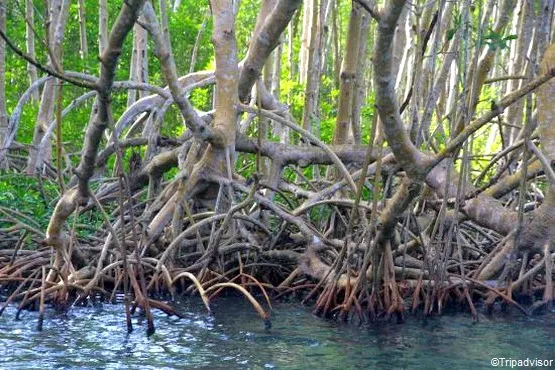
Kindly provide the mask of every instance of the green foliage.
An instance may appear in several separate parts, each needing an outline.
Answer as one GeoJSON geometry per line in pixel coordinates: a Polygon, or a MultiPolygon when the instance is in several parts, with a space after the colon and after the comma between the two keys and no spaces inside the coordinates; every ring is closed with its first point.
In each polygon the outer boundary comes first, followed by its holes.
{"type": "Polygon", "coordinates": [[[442,122],[438,123],[431,133],[432,136],[435,144],[438,149],[443,149],[447,143],[449,138],[448,137],[445,133],[449,133],[449,121],[445,120],[442,122]],[[440,128],[439,125],[443,125],[440,128]]]}
{"type": "MultiPolygon", "coordinates": [[[[48,223],[48,218],[51,212],[52,208],[50,201],[57,199],[58,195],[58,190],[55,183],[48,182],[44,182],[42,187],[44,194],[39,189],[37,178],[3,171],[0,174],[0,206],[18,211],[34,220],[44,229],[48,223]]],[[[3,228],[12,224],[3,224],[3,228]]]]}
{"type": "Polygon", "coordinates": [[[207,88],[197,89],[191,92],[190,99],[192,105],[198,109],[202,110],[207,111],[211,110],[212,106],[212,87],[205,87],[207,88]]]}
{"type": "Polygon", "coordinates": [[[302,119],[302,115],[305,98],[304,94],[305,92],[305,86],[297,81],[291,81],[290,79],[286,79],[281,81],[281,93],[284,97],[288,97],[289,107],[290,105],[290,110],[294,117],[299,121],[302,119]]]}
{"type": "Polygon", "coordinates": [[[374,124],[376,112],[375,105],[375,94],[376,93],[372,92],[365,102],[361,109],[361,140],[363,144],[368,144],[370,139],[372,126],[374,124]]]}
{"type": "MultiPolygon", "coordinates": [[[[249,44],[252,33],[260,7],[261,1],[257,0],[245,0],[241,2],[241,11],[238,12],[235,27],[236,25],[236,33],[237,45],[241,45],[245,46],[249,44]]],[[[247,48],[243,47],[239,47],[237,51],[238,55],[237,56],[239,60],[245,57],[247,48]]]]}
{"type": "MultiPolygon", "coordinates": [[[[503,37],[503,34],[495,32],[491,27],[488,27],[487,33],[480,38],[480,46],[487,45],[493,50],[501,50],[508,49],[508,44],[511,40],[515,40],[519,36],[512,34],[503,37]]],[[[451,28],[447,30],[446,37],[448,41],[452,40],[456,32],[462,27],[464,23],[459,9],[455,7],[454,10],[453,19],[451,28]]],[[[481,19],[480,18],[480,11],[479,7],[475,7],[473,16],[472,17],[472,23],[470,26],[474,32],[472,34],[478,34],[477,30],[480,26],[481,19]]]]}
{"type": "MultiPolygon", "coordinates": [[[[192,53],[195,41],[208,8],[208,2],[198,1],[184,0],[177,12],[169,12],[169,26],[172,49],[176,51],[175,56],[176,67],[179,75],[183,75],[189,72],[192,53]]],[[[213,48],[211,43],[212,27],[212,23],[210,18],[208,18],[200,40],[199,40],[195,70],[202,70],[207,69],[213,55],[213,48]]],[[[158,70],[158,63],[155,58],[151,58],[149,66],[150,70],[158,70]]]]}
{"type": "Polygon", "coordinates": [[[256,155],[247,153],[240,153],[237,155],[236,166],[237,170],[240,175],[247,179],[251,179],[256,171],[256,155]]]}
{"type": "Polygon", "coordinates": [[[448,41],[452,40],[452,39],[457,31],[462,25],[462,18],[459,10],[455,6],[454,10],[452,28],[450,28],[447,32],[446,36],[448,41]]]}
{"type": "Polygon", "coordinates": [[[184,133],[185,129],[185,125],[183,119],[179,110],[175,104],[169,107],[164,118],[164,123],[161,128],[160,132],[162,136],[173,137],[180,137],[184,133]]]}
{"type": "MultiPolygon", "coordinates": [[[[59,188],[56,182],[43,179],[41,184],[36,177],[30,177],[26,175],[5,171],[0,171],[0,206],[12,210],[16,211],[28,217],[28,219],[20,216],[14,216],[26,224],[30,219],[36,223],[31,226],[45,231],[57,200],[59,197],[59,188]]],[[[95,212],[89,212],[79,215],[77,222],[81,224],[85,224],[98,229],[102,227],[103,220],[100,214],[95,212]]],[[[0,227],[8,227],[14,224],[11,222],[6,222],[7,218],[0,216],[0,227]]],[[[86,229],[78,235],[90,234],[92,230],[86,229]]]]}
{"type": "Polygon", "coordinates": [[[514,40],[518,38],[518,36],[513,34],[512,35],[504,36],[500,33],[494,32],[490,27],[488,32],[483,38],[482,42],[487,45],[493,50],[498,50],[508,49],[508,41],[514,40]]]}

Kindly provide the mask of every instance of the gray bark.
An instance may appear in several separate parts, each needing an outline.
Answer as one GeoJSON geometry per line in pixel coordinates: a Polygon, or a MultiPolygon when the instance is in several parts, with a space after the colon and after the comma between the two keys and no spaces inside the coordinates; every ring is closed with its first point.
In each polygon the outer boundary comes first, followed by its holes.
{"type": "Polygon", "coordinates": [[[78,3],[79,25],[80,41],[80,48],[81,58],[86,60],[88,57],[88,52],[87,29],[86,24],[85,7],[84,0],[79,0],[78,3]]]}
{"type": "MultiPolygon", "coordinates": [[[[5,71],[6,73],[5,64],[5,43],[3,39],[0,42],[0,143],[4,143],[5,138],[8,133],[8,119],[6,103],[5,92],[5,71]]],[[[0,30],[5,33],[6,27],[6,0],[0,0],[0,30]]],[[[1,168],[1,162],[0,165],[1,168]]]]}
{"type": "MultiPolygon", "coordinates": [[[[35,49],[35,37],[32,25],[34,25],[34,8],[32,0],[25,0],[26,24],[26,50],[31,58],[36,58],[35,49]]],[[[35,66],[28,62],[27,70],[28,70],[30,85],[32,85],[38,78],[37,70],[35,66]]],[[[34,101],[39,101],[40,97],[40,92],[41,91],[37,90],[33,93],[32,97],[34,101]]]]}

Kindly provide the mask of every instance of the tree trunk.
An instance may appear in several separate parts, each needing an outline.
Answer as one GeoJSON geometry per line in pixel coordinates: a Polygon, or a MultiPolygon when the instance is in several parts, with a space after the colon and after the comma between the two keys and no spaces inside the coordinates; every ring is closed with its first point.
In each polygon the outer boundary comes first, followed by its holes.
{"type": "MultiPolygon", "coordinates": [[[[5,43],[3,39],[0,42],[0,145],[3,145],[5,139],[8,134],[8,117],[6,104],[5,77],[6,70],[5,65],[5,43]]],[[[6,31],[6,0],[0,0],[0,30],[5,33],[6,31]]],[[[5,163],[3,160],[0,164],[0,168],[4,167],[5,163]]]]}
{"type": "MultiPolygon", "coordinates": [[[[516,29],[520,31],[516,43],[514,59],[513,57],[510,62],[508,75],[525,75],[525,61],[529,59],[528,50],[531,42],[533,29],[532,24],[534,14],[532,0],[521,0],[520,5],[520,10],[516,29]]],[[[507,117],[507,122],[512,125],[521,126],[523,122],[522,117],[523,117],[524,101],[520,101],[508,108],[507,117]]],[[[516,129],[511,126],[506,125],[503,131],[503,142],[506,147],[510,146],[514,139],[516,129]]],[[[521,79],[510,79],[507,84],[507,94],[517,89],[523,84],[521,79]]]]}
{"type": "MultiPolygon", "coordinates": [[[[130,80],[141,83],[148,83],[149,78],[148,74],[148,51],[147,47],[148,43],[148,37],[147,32],[140,24],[135,24],[134,29],[132,60],[130,64],[130,80]]],[[[148,92],[143,90],[129,90],[128,92],[127,107],[131,106],[137,99],[140,99],[148,95],[148,92]]],[[[139,21],[145,21],[140,18],[139,21]]]]}
{"type": "Polygon", "coordinates": [[[239,85],[239,98],[241,102],[248,102],[250,98],[251,89],[258,78],[265,63],[268,57],[278,44],[281,34],[287,26],[296,11],[302,2],[298,0],[282,0],[276,4],[271,13],[267,16],[264,14],[258,18],[252,43],[248,50],[247,54],[240,72],[239,85]],[[267,20],[261,23],[261,19],[267,20]]]}
{"type": "Polygon", "coordinates": [[[87,30],[86,23],[85,11],[85,7],[84,0],[79,0],[78,3],[79,25],[80,41],[80,48],[81,58],[85,60],[88,58],[87,30]]]}
{"type": "MultiPolygon", "coordinates": [[[[283,35],[282,35],[280,43],[274,52],[274,66],[273,70],[272,81],[271,94],[278,100],[280,99],[281,89],[281,80],[282,64],[281,59],[283,51],[283,35]]],[[[273,125],[273,135],[278,138],[281,143],[288,143],[288,128],[280,123],[274,122],[273,125]]]]}
{"type": "Polygon", "coordinates": [[[299,62],[299,83],[306,83],[309,65],[309,59],[311,40],[313,36],[314,24],[313,26],[314,12],[317,11],[317,0],[304,0],[302,29],[299,62]]]}
{"type": "Polygon", "coordinates": [[[341,39],[339,26],[338,23],[338,14],[339,0],[329,0],[334,2],[332,10],[332,31],[333,53],[333,79],[335,83],[335,88],[339,89],[340,85],[341,56],[340,47],[340,39],[341,39]]]}
{"type": "MultiPolygon", "coordinates": [[[[454,134],[457,135],[462,131],[466,123],[465,118],[471,119],[474,114],[475,109],[480,97],[480,93],[489,74],[493,66],[496,50],[486,45],[484,48],[477,48],[477,57],[479,57],[476,67],[471,69],[467,79],[466,84],[471,90],[466,103],[467,108],[467,112],[458,118],[454,134]]],[[[510,19],[516,4],[516,0],[503,0],[499,12],[500,13],[493,27],[493,32],[497,34],[502,34],[506,27],[510,19]]]]}
{"type": "Polygon", "coordinates": [[[303,128],[308,131],[313,132],[313,124],[318,124],[319,119],[317,110],[319,94],[321,71],[320,65],[322,57],[323,45],[323,29],[325,22],[324,18],[325,14],[326,0],[314,1],[311,14],[312,18],[311,23],[312,27],[310,31],[311,35],[308,49],[307,66],[309,66],[306,77],[305,99],[302,120],[303,128]]]}
{"type": "Polygon", "coordinates": [[[195,68],[197,60],[198,49],[200,45],[201,40],[210,14],[208,10],[204,15],[202,23],[197,34],[191,55],[191,60],[189,69],[189,73],[193,73],[195,70],[195,68]]]}
{"type": "MultiPolygon", "coordinates": [[[[540,252],[545,244],[555,239],[555,179],[553,175],[553,167],[555,163],[555,127],[552,122],[555,122],[555,80],[551,80],[539,88],[537,94],[537,122],[540,135],[541,145],[541,152],[544,157],[542,163],[544,170],[548,175],[549,187],[542,204],[534,213],[534,217],[529,225],[523,229],[519,240],[518,247],[526,249],[531,249],[535,252],[540,252]]],[[[555,70],[555,44],[551,44],[546,51],[541,64],[541,73],[545,74],[555,70]]]]}
{"type": "Polygon", "coordinates": [[[347,37],[347,44],[344,57],[341,68],[340,81],[340,89],[337,118],[333,141],[334,144],[345,144],[352,141],[352,136],[351,123],[353,104],[353,97],[356,74],[358,54],[360,49],[361,13],[362,11],[357,3],[353,3],[349,21],[347,37]]]}
{"type": "MultiPolygon", "coordinates": [[[[48,146],[42,156],[39,157],[39,152],[38,148],[44,134],[53,118],[53,110],[57,95],[56,80],[50,80],[45,83],[42,94],[41,103],[37,117],[33,139],[27,166],[27,174],[33,174],[45,163],[50,162],[50,146],[48,146]]],[[[63,42],[66,24],[69,13],[70,0],[52,0],[49,12],[49,24],[48,45],[50,49],[48,63],[51,66],[61,66],[63,51],[63,42]]]]}
{"type": "Polygon", "coordinates": [[[98,39],[99,43],[99,54],[102,54],[106,48],[108,43],[108,5],[107,0],[99,0],[99,35],[98,39]]]}
{"type": "MultiPolygon", "coordinates": [[[[26,0],[25,4],[26,20],[26,50],[28,54],[31,58],[36,59],[35,48],[35,36],[33,31],[34,19],[34,9],[33,0],[26,0]]],[[[37,70],[35,66],[28,62],[27,67],[29,77],[30,85],[32,85],[38,78],[37,70]]],[[[32,99],[38,102],[40,98],[40,91],[37,89],[32,95],[32,99]]]]}
{"type": "Polygon", "coordinates": [[[365,84],[365,69],[368,58],[367,53],[367,40],[370,23],[370,16],[364,13],[361,20],[360,39],[360,47],[357,59],[355,82],[353,89],[354,93],[352,104],[353,104],[352,110],[351,127],[353,134],[353,140],[355,145],[360,144],[363,133],[361,131],[361,110],[366,97],[365,94],[366,89],[365,84]]]}
{"type": "Polygon", "coordinates": [[[216,110],[214,116],[214,130],[220,138],[216,145],[210,145],[208,152],[213,151],[220,160],[219,166],[222,174],[231,175],[232,168],[225,168],[231,164],[224,161],[226,155],[234,159],[236,128],[236,121],[237,117],[236,106],[238,99],[239,73],[237,58],[237,50],[235,28],[235,14],[232,4],[225,0],[211,0],[213,15],[213,41],[215,52],[216,67],[215,71],[216,81],[216,110]]]}
{"type": "Polygon", "coordinates": [[[173,12],[177,12],[177,11],[179,8],[181,4],[181,0],[175,0],[173,4],[173,9],[172,7],[173,12]]]}

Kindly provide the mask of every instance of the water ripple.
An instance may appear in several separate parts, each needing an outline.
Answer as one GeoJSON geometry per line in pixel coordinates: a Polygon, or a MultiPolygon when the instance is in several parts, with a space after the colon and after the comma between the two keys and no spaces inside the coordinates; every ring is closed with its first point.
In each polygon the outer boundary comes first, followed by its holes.
{"type": "Polygon", "coordinates": [[[358,327],[331,322],[312,316],[306,308],[291,304],[277,304],[272,314],[273,329],[267,330],[248,304],[238,298],[222,298],[214,306],[215,316],[208,316],[195,298],[184,300],[176,306],[184,315],[184,319],[169,317],[159,312],[155,313],[156,334],[146,338],[144,320],[133,317],[134,332],[127,334],[122,305],[103,305],[99,307],[73,307],[67,315],[48,310],[42,332],[36,332],[37,312],[23,312],[21,321],[14,321],[16,307],[9,307],[0,319],[0,369],[172,369],[195,368],[215,369],[246,368],[287,369],[309,368],[328,369],[373,368],[486,368],[491,357],[534,358],[552,358],[555,344],[555,313],[533,318],[496,316],[492,318],[482,317],[480,323],[474,325],[467,315],[445,316],[429,320],[425,323],[415,318],[409,318],[407,323],[400,325],[382,323],[367,327],[358,327]]]}

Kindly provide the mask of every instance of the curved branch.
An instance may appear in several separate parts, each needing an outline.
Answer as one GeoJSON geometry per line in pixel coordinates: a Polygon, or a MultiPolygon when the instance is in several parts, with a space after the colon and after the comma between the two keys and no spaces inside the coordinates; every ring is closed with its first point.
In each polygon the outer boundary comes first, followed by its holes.
{"type": "Polygon", "coordinates": [[[342,162],[332,150],[314,135],[300,127],[292,123],[278,115],[265,110],[260,110],[243,104],[239,104],[239,109],[245,112],[256,114],[260,113],[261,115],[269,118],[277,122],[287,126],[312,142],[318,147],[327,153],[330,157],[335,165],[337,165],[351,188],[352,191],[356,193],[356,186],[350,174],[342,162]]]}
{"type": "Polygon", "coordinates": [[[259,19],[258,22],[264,22],[255,33],[252,46],[248,50],[246,58],[241,69],[239,80],[239,101],[246,102],[249,98],[252,87],[259,76],[266,60],[270,54],[278,44],[282,33],[289,23],[295,12],[302,4],[302,0],[280,0],[268,17],[264,20],[259,19]]]}

